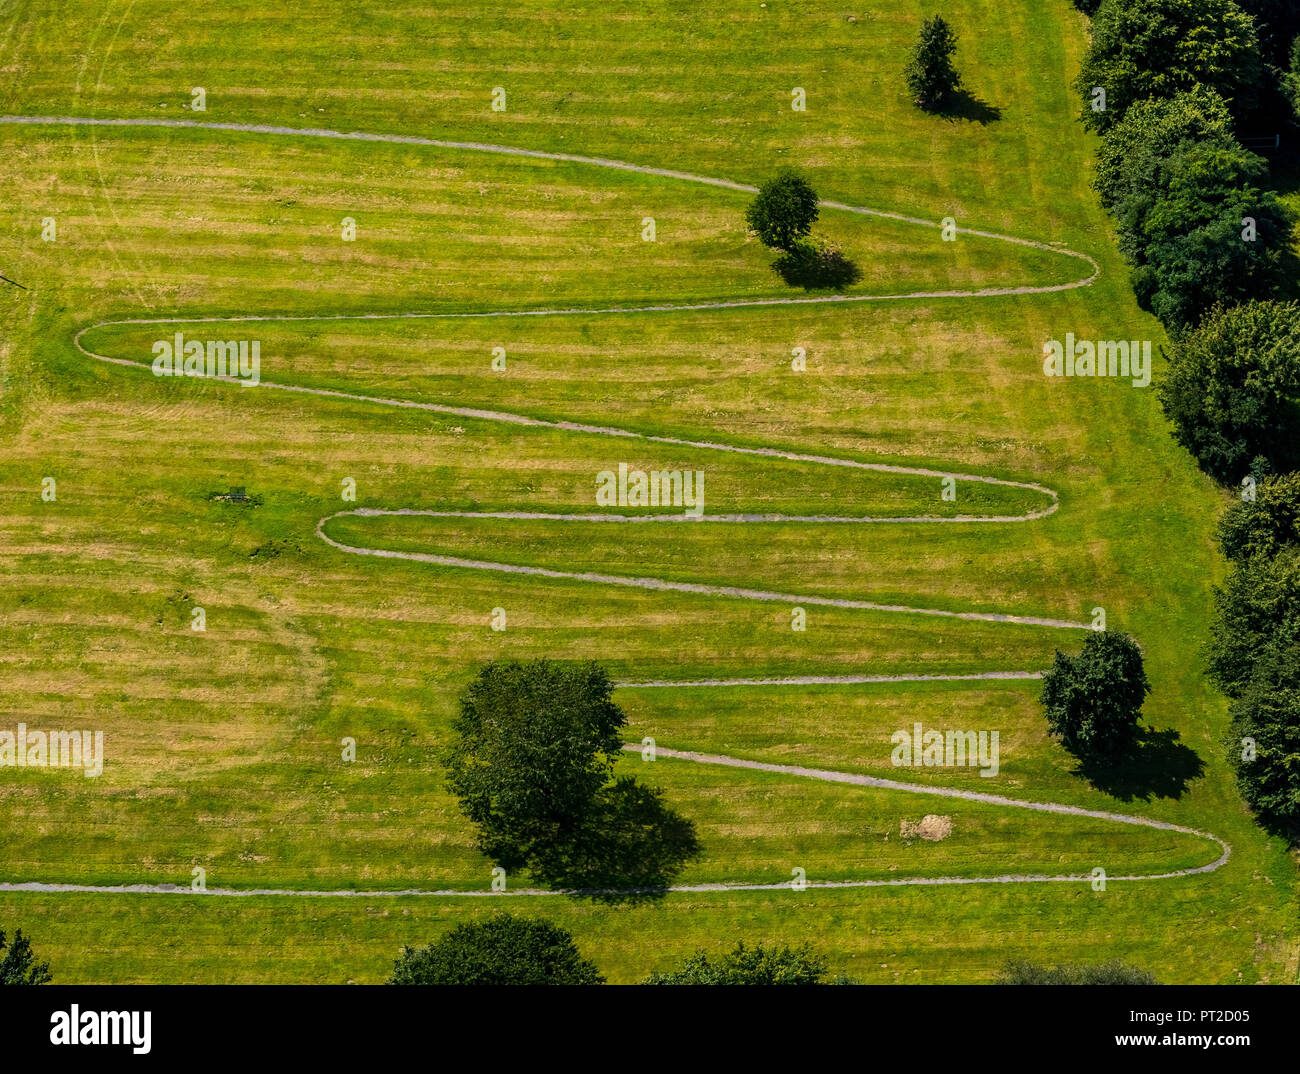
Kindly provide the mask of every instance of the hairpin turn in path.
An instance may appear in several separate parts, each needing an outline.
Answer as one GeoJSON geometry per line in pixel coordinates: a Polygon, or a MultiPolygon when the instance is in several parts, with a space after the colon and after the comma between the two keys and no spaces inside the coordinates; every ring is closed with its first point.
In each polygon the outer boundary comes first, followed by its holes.
{"type": "MultiPolygon", "coordinates": [[[[327,523],[338,517],[410,516],[662,524],[687,521],[680,516],[643,516],[514,511],[462,512],[360,508],[331,514],[317,521],[318,538],[343,553],[595,584],[710,595],[751,601],[792,603],[1077,630],[1089,630],[1090,624],[1035,616],[955,611],[650,578],[572,571],[347,545],[326,534],[327,523]]],[[[873,463],[821,455],[648,434],[615,427],[540,419],[508,412],[397,399],[262,380],[263,388],[518,425],[629,439],[869,471],[980,482],[1035,492],[1049,501],[1042,509],[1015,516],[941,516],[875,517],[750,514],[706,515],[694,522],[739,524],[767,521],[814,524],[1004,524],[1028,522],[1048,516],[1060,507],[1057,492],[1045,486],[953,471],[873,463]]],[[[958,228],[959,233],[1035,248],[1087,263],[1090,275],[1056,285],[910,292],[890,295],[837,295],[686,303],[442,313],[431,310],[399,313],[137,318],[98,322],[82,328],[73,339],[78,350],[91,359],[146,370],[144,363],[99,354],[82,344],[83,335],[96,329],[124,325],[389,320],[432,320],[615,315],[929,299],[964,299],[1052,293],[1091,286],[1101,271],[1091,256],[1057,245],[982,230],[958,228]]],[[[758,188],[734,181],[609,159],[491,144],[411,136],[266,125],[179,120],[33,116],[0,116],[0,124],[113,128],[163,128],[400,144],[533,158],[625,171],[750,193],[758,188]]],[[[1230,858],[1231,846],[1210,832],[1142,817],[1057,803],[1028,801],[961,789],[909,783],[857,774],[660,748],[656,755],[678,760],[1079,817],[1179,833],[1217,843],[1221,855],[1206,865],[1151,874],[1107,876],[1108,881],[1165,880],[1216,871],[1230,858]]],[[[1042,676],[1036,671],[1005,671],[963,675],[803,676],[775,679],[718,679],[619,683],[625,689],[895,682],[1030,679],[1042,676]]],[[[807,881],[808,889],[1091,882],[1091,874],[1005,874],[989,876],[807,881]]],[[[237,889],[213,887],[202,893],[221,896],[371,897],[413,895],[446,897],[541,896],[565,894],[549,890],[333,890],[237,889]]],[[[0,891],[189,894],[189,886],[168,884],[105,885],[33,882],[0,882],[0,891]]],[[[832,201],[822,201],[823,208],[935,228],[935,221],[832,201]]],[[[791,881],[776,883],[674,885],[674,892],[790,890],[791,881]]]]}

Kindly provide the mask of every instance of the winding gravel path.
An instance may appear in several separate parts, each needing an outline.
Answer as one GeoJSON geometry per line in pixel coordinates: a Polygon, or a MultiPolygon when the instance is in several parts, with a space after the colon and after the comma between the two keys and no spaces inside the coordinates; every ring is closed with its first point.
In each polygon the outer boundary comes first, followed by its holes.
{"type": "MultiPolygon", "coordinates": [[[[747,760],[733,757],[656,747],[656,758],[664,758],[914,794],[977,802],[989,805],[1089,818],[1183,834],[1207,840],[1217,845],[1221,853],[1214,861],[1201,866],[1150,874],[1106,875],[1106,882],[1164,880],[1213,872],[1227,862],[1232,850],[1227,842],[1208,832],[1163,821],[1057,803],[1025,801],[989,793],[903,782],[860,774],[747,760]]],[[[199,894],[242,897],[259,896],[339,897],[368,898],[406,896],[474,897],[511,896],[557,896],[567,892],[547,889],[520,889],[503,891],[409,889],[384,891],[209,888],[195,893],[188,886],[168,884],[97,885],[30,882],[26,883],[0,883],[0,891],[166,894],[199,894]]],[[[1005,874],[977,877],[910,877],[883,879],[832,881],[805,880],[805,886],[810,889],[948,886],[988,884],[1055,883],[1092,883],[1094,878],[1089,874],[1005,874]]],[[[713,883],[672,886],[671,892],[688,893],[794,890],[793,881],[763,883],[713,883]]],[[[627,743],[623,751],[639,753],[643,747],[627,743]]]]}
{"type": "MultiPolygon", "coordinates": [[[[754,185],[681,171],[631,163],[615,159],[530,149],[484,142],[444,140],[418,136],[363,132],[344,132],[331,129],[154,118],[101,118],[66,116],[0,115],[0,124],[30,126],[73,126],[123,128],[156,128],[202,130],[313,139],[341,140],[419,146],[566,162],[671,179],[746,193],[758,191],[754,185]]],[[[941,291],[892,296],[834,296],[800,299],[779,299],[653,307],[647,309],[696,309],[729,308],[752,305],[784,305],[811,302],[865,301],[911,297],[972,297],[1060,292],[1090,285],[1100,273],[1100,266],[1090,255],[1061,246],[994,232],[958,227],[956,232],[1038,249],[1080,260],[1091,270],[1086,278],[1050,286],[985,289],[973,291],[941,291]]],[[[824,208],[934,228],[942,225],[923,218],[823,199],[824,208]]]]}
{"type": "MultiPolygon", "coordinates": [[[[821,455],[654,435],[602,425],[540,419],[503,411],[420,402],[262,380],[263,388],[478,419],[869,471],[985,483],[1033,491],[1049,501],[1041,509],[1016,516],[890,516],[874,517],[734,513],[688,519],[684,516],[596,514],[517,511],[465,512],[357,508],[328,515],[317,522],[317,536],[336,549],[350,554],[410,560],[434,565],[769,602],[802,604],[1069,629],[1090,629],[1090,624],[1043,617],[936,609],[651,578],[570,571],[349,545],[329,537],[324,528],[335,518],[397,516],[632,523],[712,522],[729,523],[781,522],[807,524],[956,523],[1023,523],[1048,516],[1060,507],[1057,492],[1043,485],[958,472],[867,462],[821,455]]],[[[958,232],[1048,251],[1085,262],[1090,271],[1087,277],[1057,285],[912,292],[889,295],[841,295],[606,307],[576,307],[448,313],[432,312],[126,319],[100,322],[82,328],[73,339],[80,353],[99,361],[148,370],[147,364],[95,353],[81,342],[94,329],[123,325],[485,318],[583,315],[588,316],[921,299],[968,298],[1051,293],[1089,286],[1099,276],[1099,264],[1087,254],[1043,242],[961,227],[958,232]]],[[[312,128],[162,119],[122,119],[61,116],[0,116],[0,125],[169,128],[413,145],[543,159],[607,168],[751,193],[758,188],[734,181],[609,159],[474,142],[312,128]]],[[[915,784],[865,775],[656,747],[657,757],[1034,811],[1091,818],[1178,833],[1212,841],[1222,851],[1217,859],[1203,866],[1160,873],[1108,876],[1108,881],[1175,879],[1215,871],[1229,859],[1231,846],[1210,832],[1147,818],[1056,803],[1025,801],[982,792],[915,784]]],[[[1003,671],[960,675],[842,675],[622,682],[620,689],[768,686],[1036,679],[1041,671],[1003,671]]],[[[504,892],[424,889],[365,891],[349,890],[237,889],[213,887],[197,894],[237,897],[267,896],[376,898],[409,895],[453,897],[556,896],[566,893],[542,889],[518,889],[504,892]]],[[[806,882],[807,888],[846,888],[1091,882],[1091,874],[1006,874],[982,877],[916,877],[892,879],[806,882]]],[[[0,892],[192,894],[188,885],[158,884],[110,885],[0,882],[0,892]]],[[[677,885],[673,892],[758,891],[790,890],[791,881],[773,883],[677,885]]],[[[823,208],[937,228],[935,221],[825,200],[823,208]]],[[[628,743],[625,750],[639,753],[642,747],[628,743]]]]}

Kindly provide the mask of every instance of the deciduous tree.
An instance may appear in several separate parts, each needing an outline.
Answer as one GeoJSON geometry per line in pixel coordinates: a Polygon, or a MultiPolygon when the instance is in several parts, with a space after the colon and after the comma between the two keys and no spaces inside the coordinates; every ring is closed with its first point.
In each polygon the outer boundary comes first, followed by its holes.
{"type": "Polygon", "coordinates": [[[1163,408],[1174,425],[1176,439],[1195,456],[1208,474],[1223,482],[1235,485],[1248,474],[1255,458],[1262,458],[1275,473],[1295,469],[1300,428],[1300,304],[1267,301],[1250,303],[1212,312],[1197,329],[1175,342],[1169,353],[1169,370],[1159,390],[1163,408]]]}
{"type": "Polygon", "coordinates": [[[1096,111],[1086,102],[1082,113],[1084,121],[1098,130],[1107,130],[1141,99],[1173,97],[1200,84],[1214,88],[1239,115],[1253,104],[1264,73],[1254,20],[1231,0],[1102,0],[1093,17],[1091,41],[1077,84],[1084,101],[1091,102],[1095,86],[1106,90],[1106,109],[1096,111]]]}
{"type": "Polygon", "coordinates": [[[1045,708],[1049,729],[1069,751],[1083,758],[1104,758],[1122,753],[1136,741],[1141,706],[1150,689],[1139,648],[1129,635],[1114,631],[1100,631],[1088,635],[1080,654],[1073,656],[1057,651],[1052,669],[1044,676],[1041,699],[1045,708]]]}

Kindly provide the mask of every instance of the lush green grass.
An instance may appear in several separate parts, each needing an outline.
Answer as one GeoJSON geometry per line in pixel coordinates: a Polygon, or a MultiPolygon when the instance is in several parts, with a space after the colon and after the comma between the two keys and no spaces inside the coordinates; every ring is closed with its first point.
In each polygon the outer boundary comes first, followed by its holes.
{"type": "MultiPolygon", "coordinates": [[[[1168,437],[1152,389],[1042,377],[1039,351],[1046,338],[1160,338],[1136,308],[1087,181],[1089,149],[1067,92],[1083,38],[1072,6],[967,0],[944,9],[962,33],[967,82],[1003,116],[986,125],[929,118],[909,107],[898,75],[920,13],[891,0],[852,21],[811,4],[648,5],[612,18],[604,7],[467,4],[456,17],[392,5],[380,16],[326,3],[291,21],[240,3],[171,18],[165,5],[10,4],[0,16],[0,111],[336,126],[586,152],[754,182],[784,161],[802,165],[825,196],[1086,248],[1105,266],[1096,287],[1051,295],[621,316],[264,323],[209,332],[194,324],[96,329],[85,344],[141,363],[170,331],[261,340],[264,379],[1045,483],[1061,494],[1059,513],[1027,525],[650,526],[342,518],[329,532],[352,543],[898,603],[1087,620],[1096,605],[1142,642],[1154,688],[1146,715],[1205,762],[1184,788],[1094,789],[1044,733],[1032,683],[622,691],[630,739],[1133,812],[1213,831],[1234,844],[1232,861],[1213,875],[1151,884],[679,895],[649,908],[597,908],[556,896],[520,908],[559,919],[614,980],[634,980],[701,945],[808,938],[846,972],[869,981],[987,980],[1010,955],[1046,961],[1124,957],[1171,981],[1295,980],[1295,863],[1245,815],[1223,757],[1224,708],[1201,678],[1219,497],[1168,437]],[[1001,775],[891,767],[888,735],[911,724],[1001,731],[1001,775]],[[208,114],[182,112],[191,85],[208,86],[208,114]],[[493,85],[508,87],[510,111],[487,111],[493,85]],[[790,86],[809,89],[809,112],[789,111],[790,86]],[[808,373],[790,372],[793,346],[807,348],[808,373]],[[494,346],[509,352],[506,374],[488,368],[494,346]]],[[[489,873],[433,762],[464,682],[492,656],[599,657],[624,679],[1036,669],[1079,638],[1070,631],[812,608],[806,634],[792,633],[787,606],[597,587],[342,556],[313,537],[317,519],[341,509],[340,480],[357,479],[357,506],[593,511],[595,474],[618,464],[705,469],[708,509],[850,514],[1017,513],[1043,505],[1036,493],[965,482],[947,505],[935,480],[865,474],[195,381],[170,381],[88,360],[70,345],[75,330],[108,318],[612,305],[784,294],[765,252],[741,230],[743,195],[587,167],[437,150],[176,131],[0,128],[0,270],[36,290],[0,294],[0,726],[104,727],[109,758],[104,777],[2,770],[0,810],[3,879],[182,883],[202,864],[213,887],[486,887],[489,873]],[[234,484],[265,497],[256,508],[208,499],[234,484]],[[59,242],[38,241],[43,216],[59,218],[59,242]],[[342,737],[358,739],[358,762],[339,762],[342,737]],[[357,218],[358,242],[339,241],[342,217],[357,218]],[[658,242],[639,241],[643,216],[656,216],[658,242]],[[206,608],[207,633],[187,629],[194,605],[206,608]],[[58,501],[39,499],[45,475],[58,477],[58,501]]],[[[672,762],[625,762],[698,823],[705,848],[690,881],[816,879],[1179,868],[1214,858],[1206,843],[1157,831],[672,762]],[[950,815],[954,834],[937,843],[900,839],[900,822],[950,815]]],[[[489,908],[479,899],[278,900],[0,895],[0,918],[30,930],[62,980],[378,980],[399,948],[489,908]]],[[[819,226],[864,268],[858,293],[1055,283],[1078,276],[1077,262],[1029,249],[828,212],[819,226]]]]}

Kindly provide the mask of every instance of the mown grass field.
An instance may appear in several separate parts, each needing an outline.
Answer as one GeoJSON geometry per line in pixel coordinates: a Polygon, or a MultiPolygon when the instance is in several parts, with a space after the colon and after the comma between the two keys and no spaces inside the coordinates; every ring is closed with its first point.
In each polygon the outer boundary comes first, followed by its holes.
{"type": "MultiPolygon", "coordinates": [[[[1050,294],[611,315],[196,324],[195,317],[513,310],[709,301],[790,295],[743,224],[745,194],[587,166],[436,149],[203,131],[0,126],[0,271],[32,290],[0,289],[0,727],[104,728],[105,775],[0,769],[0,881],[185,884],[199,865],[214,888],[485,889],[491,876],[435,764],[461,689],[482,662],[497,656],[599,659],[624,680],[1039,670],[1080,631],[813,607],[805,634],[790,631],[790,607],[348,557],[315,538],[317,520],[348,507],[594,512],[595,474],[617,466],[704,469],[707,510],[851,515],[1018,515],[1045,506],[1037,492],[962,481],[948,504],[936,479],[860,472],[185,379],[92,362],[71,343],[78,330],[112,319],[177,317],[175,324],[96,327],[82,339],[95,352],[147,364],[155,338],[258,338],[266,381],[1042,483],[1060,493],[1060,511],[1030,524],[702,525],[341,517],[327,531],[347,544],[919,606],[1087,621],[1096,607],[1142,643],[1153,688],[1146,720],[1184,747],[1121,786],[1093,787],[1045,732],[1033,682],[620,690],[631,740],[1134,813],[1213,832],[1233,844],[1233,858],[1215,874],[1149,883],[674,894],[650,907],[600,907],[558,896],[507,903],[565,924],[612,981],[635,981],[700,946],[809,940],[839,970],[866,982],[988,981],[1005,959],[1130,961],[1171,982],[1296,981],[1296,861],[1246,815],[1224,761],[1225,706],[1201,677],[1221,498],[1170,439],[1152,388],[1042,377],[1040,351],[1047,338],[1160,339],[1158,324],[1137,310],[1088,175],[1091,151],[1068,88],[1083,46],[1083,23],[1068,1],[949,3],[968,86],[1001,115],[988,123],[927,117],[908,103],[899,73],[926,5],[883,0],[864,13],[795,3],[555,5],[517,1],[441,8],[316,4],[309,15],[267,15],[261,5],[13,3],[0,7],[0,114],[193,119],[409,134],[602,156],[749,182],[796,163],[826,198],[1065,245],[1096,257],[1104,271],[1093,287],[1050,294]],[[914,723],[1001,731],[1001,773],[891,767],[889,734],[914,723]],[[258,507],[210,499],[234,485],[263,497],[258,507]],[[207,88],[207,113],[186,112],[192,86],[207,88]],[[791,87],[807,90],[808,111],[790,111],[791,87]],[[492,87],[507,89],[507,111],[489,111],[492,87]],[[340,761],[342,737],[357,739],[357,762],[340,761]],[[792,348],[807,350],[807,373],[791,372],[792,348]],[[205,608],[207,632],[189,630],[193,607],[205,608]]],[[[783,882],[797,866],[815,880],[1179,869],[1214,860],[1216,847],[1176,833],[632,756],[623,763],[696,821],[705,850],[683,881],[783,882]],[[952,817],[954,834],[939,842],[901,839],[899,826],[931,811],[952,817]]],[[[23,926],[62,981],[382,981],[398,949],[493,908],[493,900],[420,897],[343,899],[0,893],[0,927],[23,926]]],[[[853,295],[1057,284],[1087,275],[1080,262],[1024,247],[826,210],[818,226],[863,269],[853,295]]]]}

